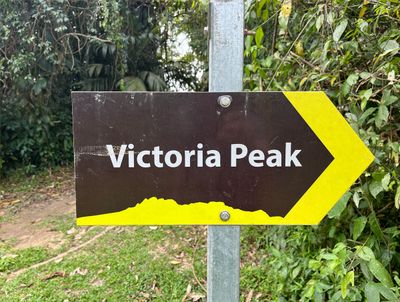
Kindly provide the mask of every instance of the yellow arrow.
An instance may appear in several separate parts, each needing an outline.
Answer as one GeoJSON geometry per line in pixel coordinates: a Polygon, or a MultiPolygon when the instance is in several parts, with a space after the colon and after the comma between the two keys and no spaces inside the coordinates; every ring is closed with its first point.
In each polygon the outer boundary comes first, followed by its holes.
{"type": "Polygon", "coordinates": [[[322,220],[327,213],[367,167],[371,164],[374,159],[373,155],[368,149],[325,94],[324,92],[283,92],[286,97],[332,155],[334,159],[331,163],[284,218],[284,224],[300,224],[317,224],[322,220]]]}

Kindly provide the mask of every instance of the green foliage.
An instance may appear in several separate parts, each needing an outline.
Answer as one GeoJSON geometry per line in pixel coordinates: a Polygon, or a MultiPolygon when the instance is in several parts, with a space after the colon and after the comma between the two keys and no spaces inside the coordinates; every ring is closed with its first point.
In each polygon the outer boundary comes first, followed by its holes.
{"type": "Polygon", "coordinates": [[[169,49],[174,37],[168,34],[183,31],[186,27],[178,25],[185,15],[196,15],[199,10],[200,20],[204,16],[205,6],[197,2],[177,1],[167,7],[163,1],[141,1],[137,0],[121,1],[46,1],[42,0],[26,1],[0,0],[0,83],[1,119],[0,172],[22,166],[30,173],[37,167],[47,167],[72,161],[71,107],[70,90],[164,90],[175,86],[195,89],[197,70],[185,59],[177,58],[169,49]]]}
{"type": "Polygon", "coordinates": [[[269,90],[324,90],[343,113],[353,128],[375,155],[375,162],[329,213],[327,218],[316,228],[269,228],[266,234],[267,242],[264,250],[269,255],[266,266],[272,299],[278,301],[376,301],[397,301],[400,297],[400,258],[398,252],[400,244],[400,229],[398,225],[400,192],[399,165],[400,103],[398,99],[400,84],[399,68],[400,6],[397,2],[337,0],[332,2],[272,1],[252,1],[248,8],[246,18],[247,27],[255,32],[255,36],[246,36],[245,41],[245,88],[250,91],[269,90]]]}

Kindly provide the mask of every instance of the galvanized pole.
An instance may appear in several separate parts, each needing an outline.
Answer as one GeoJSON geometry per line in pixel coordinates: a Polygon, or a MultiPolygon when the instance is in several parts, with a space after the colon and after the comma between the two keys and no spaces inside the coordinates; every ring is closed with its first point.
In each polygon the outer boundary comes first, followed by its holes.
{"type": "MultiPolygon", "coordinates": [[[[244,5],[243,0],[210,0],[209,21],[209,92],[233,92],[242,90],[243,60],[244,9],[244,5]]],[[[207,302],[235,302],[239,301],[240,254],[240,226],[208,226],[208,233],[207,302]]]]}

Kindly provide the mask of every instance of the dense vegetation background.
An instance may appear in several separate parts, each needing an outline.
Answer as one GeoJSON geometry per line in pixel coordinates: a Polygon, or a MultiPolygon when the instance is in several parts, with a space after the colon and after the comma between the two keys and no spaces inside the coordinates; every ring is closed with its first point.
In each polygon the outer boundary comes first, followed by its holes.
{"type": "MultiPolygon", "coordinates": [[[[183,56],[175,53],[173,45],[178,33],[191,27],[190,35],[197,35],[203,27],[196,22],[205,20],[206,10],[196,10],[200,4],[177,1],[139,1],[135,0],[123,1],[51,1],[39,0],[21,1],[0,0],[0,73],[1,119],[0,170],[4,173],[11,168],[22,167],[30,174],[38,167],[50,167],[54,165],[72,162],[71,104],[70,90],[151,90],[184,89],[196,90],[203,89],[204,83],[196,79],[197,72],[191,55],[183,56]]],[[[197,47],[206,50],[207,45],[204,38],[197,47]]]]}
{"type": "MultiPolygon", "coordinates": [[[[267,255],[254,279],[244,281],[255,283],[271,292],[271,301],[398,301],[400,297],[400,246],[399,210],[400,204],[399,156],[400,114],[399,110],[400,68],[399,44],[400,38],[400,5],[397,1],[339,0],[327,1],[254,0],[246,2],[246,23],[244,84],[245,90],[324,90],[374,154],[377,160],[331,211],[319,227],[263,227],[246,229],[245,236],[267,255]]],[[[42,0],[22,1],[0,0],[0,76],[1,114],[0,166],[2,173],[21,166],[30,174],[37,168],[72,162],[70,90],[164,90],[173,89],[206,90],[207,41],[202,32],[206,22],[207,4],[199,1],[46,1],[42,0]],[[189,38],[192,52],[181,57],[173,46],[177,33],[185,33],[189,38]],[[199,80],[199,70],[204,76],[199,80]]]]}

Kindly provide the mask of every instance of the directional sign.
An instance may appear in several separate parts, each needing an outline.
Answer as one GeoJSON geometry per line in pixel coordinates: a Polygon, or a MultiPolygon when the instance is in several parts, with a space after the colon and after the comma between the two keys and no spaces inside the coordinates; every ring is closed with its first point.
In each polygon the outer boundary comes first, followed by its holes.
{"type": "Polygon", "coordinates": [[[75,92],[73,96],[73,108],[77,217],[77,225],[211,224],[318,224],[325,215],[373,160],[373,156],[323,92],[198,93],[140,93],[118,92],[75,92]]]}

